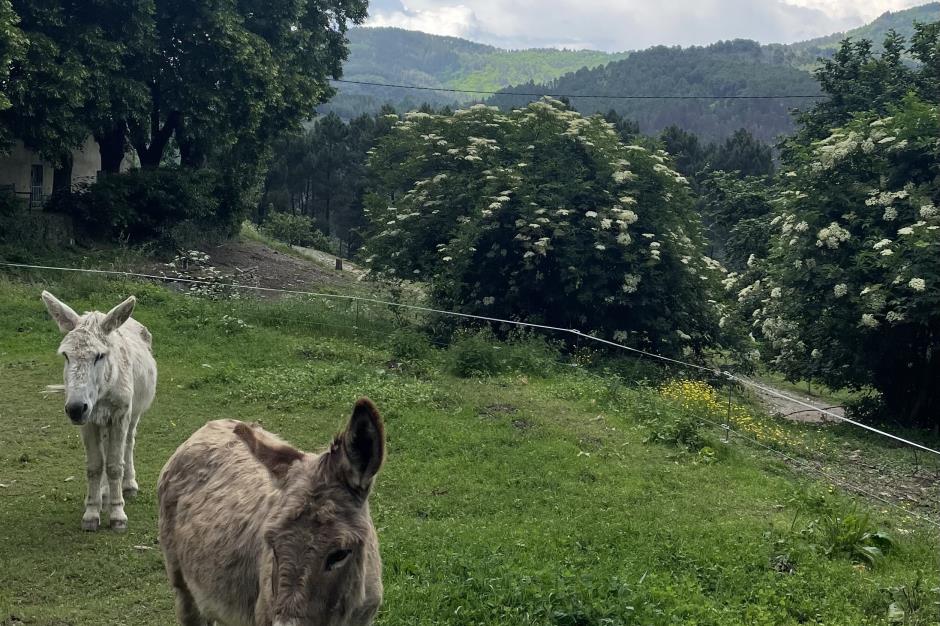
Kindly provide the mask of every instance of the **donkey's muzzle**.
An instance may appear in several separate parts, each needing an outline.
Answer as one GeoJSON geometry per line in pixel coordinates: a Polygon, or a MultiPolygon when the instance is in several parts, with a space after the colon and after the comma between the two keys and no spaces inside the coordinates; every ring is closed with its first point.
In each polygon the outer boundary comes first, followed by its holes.
{"type": "Polygon", "coordinates": [[[65,405],[65,412],[74,425],[80,425],[84,424],[90,413],[90,408],[88,404],[83,402],[70,402],[65,405]]]}

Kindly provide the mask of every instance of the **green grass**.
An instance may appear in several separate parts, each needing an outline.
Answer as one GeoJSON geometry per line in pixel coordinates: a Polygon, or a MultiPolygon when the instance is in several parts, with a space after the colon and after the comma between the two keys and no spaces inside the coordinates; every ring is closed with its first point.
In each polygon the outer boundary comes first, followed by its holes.
{"type": "Polygon", "coordinates": [[[892,534],[897,545],[871,568],[827,555],[819,520],[834,519],[853,511],[849,498],[827,485],[800,478],[770,456],[736,445],[727,448],[706,432],[713,458],[645,441],[657,424],[674,418],[678,408],[649,387],[624,385],[571,368],[550,365],[544,350],[525,344],[502,346],[492,376],[455,377],[467,359],[394,332],[392,317],[379,308],[360,314],[360,331],[349,329],[354,311],[345,305],[300,300],[215,302],[196,300],[150,285],[77,276],[18,274],[15,281],[0,277],[0,485],[0,610],[0,623],[172,625],[173,600],[156,543],[155,479],[174,449],[207,420],[225,417],[257,421],[306,450],[327,444],[359,394],[372,396],[387,419],[388,459],[371,498],[384,561],[385,600],[379,625],[529,625],[594,626],[625,624],[886,624],[889,605],[902,606],[909,623],[937,623],[937,536],[892,509],[860,506],[874,528],[892,534]],[[136,317],[152,330],[160,377],[156,403],[140,424],[137,453],[141,497],[127,506],[129,533],[82,533],[79,529],[84,491],[84,460],[77,430],[62,416],[61,399],[40,397],[42,386],[60,381],[59,335],[38,300],[43,287],[77,308],[107,308],[131,292],[140,298],[136,317]],[[224,314],[245,321],[251,328],[223,320],[224,314]]]}

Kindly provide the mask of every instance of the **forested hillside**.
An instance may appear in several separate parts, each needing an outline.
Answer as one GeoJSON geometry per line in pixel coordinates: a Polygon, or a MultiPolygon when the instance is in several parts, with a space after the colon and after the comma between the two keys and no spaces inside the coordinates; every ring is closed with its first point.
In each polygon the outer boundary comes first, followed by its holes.
{"type": "Polygon", "coordinates": [[[819,57],[830,58],[838,48],[839,42],[847,37],[855,40],[864,39],[872,41],[874,50],[878,51],[882,50],[882,42],[891,29],[908,40],[914,33],[914,22],[932,22],[940,20],[940,2],[934,2],[898,12],[886,12],[874,21],[859,28],[781,47],[786,49],[791,64],[801,67],[810,68],[816,65],[819,57]]]}
{"type": "MultiPolygon", "coordinates": [[[[940,19],[940,3],[934,3],[883,15],[864,27],[796,44],[762,44],[745,40],[719,42],[710,46],[685,48],[657,47],[633,53],[609,54],[595,51],[535,50],[507,51],[461,39],[392,28],[360,28],[349,31],[351,56],[344,66],[344,79],[432,87],[568,94],[721,96],[738,95],[819,94],[819,88],[811,73],[820,58],[830,58],[844,37],[871,39],[876,52],[890,29],[909,40],[916,21],[927,22],[940,19]]],[[[673,124],[712,140],[722,140],[744,126],[766,142],[793,131],[792,108],[812,106],[812,99],[765,100],[621,100],[598,98],[575,99],[571,103],[583,113],[616,111],[623,117],[637,121],[643,133],[656,133],[673,124]]],[[[415,110],[425,102],[437,108],[471,101],[474,95],[341,84],[338,95],[322,108],[348,120],[363,113],[376,113],[385,103],[400,111],[415,110]]],[[[492,101],[501,106],[524,106],[532,99],[497,97],[492,101]]]]}
{"type": "MultiPolygon", "coordinates": [[[[530,81],[544,82],[584,67],[596,67],[628,56],[588,50],[579,51],[550,49],[505,50],[453,37],[445,37],[394,28],[357,28],[349,32],[350,56],[344,67],[344,79],[458,89],[477,89],[492,91],[514,84],[530,81]]],[[[416,92],[390,88],[386,89],[353,85],[342,85],[337,96],[322,110],[335,112],[345,119],[364,113],[375,113],[384,103],[390,103],[398,110],[411,110],[423,103],[441,106],[472,100],[472,94],[452,94],[429,91],[416,92]]]]}
{"type": "MultiPolygon", "coordinates": [[[[739,40],[718,43],[705,47],[676,48],[658,47],[634,53],[629,58],[590,70],[580,70],[543,85],[528,83],[504,91],[626,95],[702,96],[813,95],[820,93],[816,80],[808,72],[788,66],[785,59],[754,41],[739,40]]],[[[794,129],[790,109],[811,105],[811,99],[732,100],[688,99],[649,99],[631,100],[593,98],[572,98],[572,104],[582,113],[605,112],[613,109],[623,116],[638,121],[641,133],[654,134],[671,125],[676,125],[708,139],[724,138],[743,126],[763,140],[771,140],[794,129]]],[[[509,96],[496,96],[490,102],[504,108],[525,105],[529,99],[509,96]]]]}

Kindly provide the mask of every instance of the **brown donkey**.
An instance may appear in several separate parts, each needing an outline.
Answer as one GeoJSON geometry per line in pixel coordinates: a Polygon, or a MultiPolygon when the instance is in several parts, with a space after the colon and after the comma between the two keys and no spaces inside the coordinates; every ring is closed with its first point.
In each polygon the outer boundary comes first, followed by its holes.
{"type": "Polygon", "coordinates": [[[229,626],[366,626],[371,624],[382,600],[381,560],[367,500],[375,477],[383,462],[385,445],[383,422],[374,404],[364,397],[357,402],[345,432],[336,437],[329,449],[319,454],[301,452],[257,426],[228,419],[207,423],[182,444],[164,466],[159,479],[159,537],[168,576],[175,591],[177,619],[184,626],[204,626],[214,620],[229,626]]]}

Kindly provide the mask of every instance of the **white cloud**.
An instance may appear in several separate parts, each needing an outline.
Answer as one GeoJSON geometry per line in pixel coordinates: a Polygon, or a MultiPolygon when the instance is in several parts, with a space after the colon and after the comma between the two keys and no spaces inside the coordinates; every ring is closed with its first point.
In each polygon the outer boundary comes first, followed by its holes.
{"type": "Polygon", "coordinates": [[[858,26],[886,11],[906,8],[924,0],[659,0],[653,3],[646,0],[463,0],[458,4],[442,0],[408,0],[407,6],[384,0],[372,4],[371,26],[393,26],[443,35],[458,36],[509,48],[542,46],[546,47],[597,48],[608,50],[634,50],[656,45],[704,45],[721,39],[748,38],[766,42],[791,42],[829,34],[858,26]]]}
{"type": "Polygon", "coordinates": [[[800,7],[817,9],[838,20],[843,20],[851,24],[849,28],[863,22],[867,22],[876,18],[886,11],[898,11],[922,4],[926,0],[856,0],[852,1],[840,0],[783,0],[788,4],[800,7]]]}
{"type": "Polygon", "coordinates": [[[413,10],[403,6],[401,11],[377,12],[367,22],[367,26],[386,27],[396,27],[411,30],[415,30],[437,35],[470,38],[475,34],[476,19],[472,10],[464,5],[456,5],[433,8],[413,10]]]}

